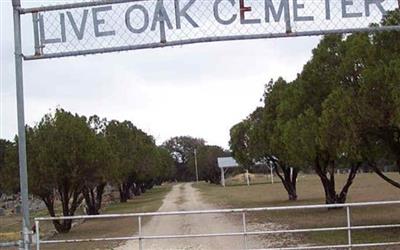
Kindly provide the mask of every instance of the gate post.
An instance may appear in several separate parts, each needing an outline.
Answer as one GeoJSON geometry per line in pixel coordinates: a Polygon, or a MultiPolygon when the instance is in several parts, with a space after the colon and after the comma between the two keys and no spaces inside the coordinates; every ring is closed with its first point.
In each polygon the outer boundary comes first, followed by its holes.
{"type": "Polygon", "coordinates": [[[24,105],[23,82],[22,48],[21,35],[21,21],[19,9],[21,7],[20,0],[12,0],[13,11],[14,33],[15,55],[16,90],[17,104],[18,135],[19,164],[20,183],[20,187],[23,219],[22,228],[23,239],[21,248],[26,250],[30,249],[30,229],[28,195],[28,183],[27,170],[26,147],[25,121],[24,114],[24,105]]]}
{"type": "Polygon", "coordinates": [[[348,206],[346,206],[347,223],[348,233],[348,242],[349,248],[347,249],[351,250],[352,248],[352,238],[351,221],[351,216],[350,207],[348,206]]]}
{"type": "Polygon", "coordinates": [[[242,214],[243,233],[244,237],[243,240],[244,238],[244,249],[246,250],[248,249],[247,236],[247,227],[246,218],[246,214],[244,211],[242,214]]]}
{"type": "Polygon", "coordinates": [[[139,241],[139,250],[142,250],[143,249],[142,236],[142,217],[140,216],[138,216],[138,225],[139,241]]]}

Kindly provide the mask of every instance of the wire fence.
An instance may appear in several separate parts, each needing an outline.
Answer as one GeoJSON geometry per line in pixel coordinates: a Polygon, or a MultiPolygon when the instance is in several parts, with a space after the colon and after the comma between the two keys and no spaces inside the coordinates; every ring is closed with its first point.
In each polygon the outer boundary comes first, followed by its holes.
{"type": "MultiPolygon", "coordinates": [[[[178,45],[198,42],[202,42],[279,37],[309,35],[319,35],[333,33],[347,33],[361,31],[372,31],[371,24],[380,22],[387,12],[399,7],[399,0],[353,0],[349,1],[327,0],[194,0],[105,0],[98,2],[90,2],[65,5],[25,9],[20,10],[22,14],[32,13],[35,37],[36,57],[28,57],[24,59],[36,59],[47,55],[50,57],[86,54],[125,50],[178,45]]],[[[400,30],[400,26],[386,28],[400,30]]]]}

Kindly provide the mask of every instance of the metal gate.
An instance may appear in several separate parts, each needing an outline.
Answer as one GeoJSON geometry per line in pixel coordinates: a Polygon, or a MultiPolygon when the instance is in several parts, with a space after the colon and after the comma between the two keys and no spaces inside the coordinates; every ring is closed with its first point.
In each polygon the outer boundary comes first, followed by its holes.
{"type": "MultiPolygon", "coordinates": [[[[400,224],[391,224],[369,225],[357,226],[352,223],[351,208],[374,207],[385,205],[391,205],[393,206],[400,205],[400,201],[385,202],[354,203],[331,205],[316,205],[254,208],[240,209],[225,209],[213,210],[191,211],[163,212],[145,213],[121,214],[100,215],[92,216],[85,215],[81,216],[57,217],[50,217],[36,218],[35,223],[36,231],[35,238],[36,249],[39,250],[41,245],[46,244],[62,244],[101,241],[118,241],[133,240],[138,241],[139,250],[144,250],[143,241],[148,240],[188,239],[220,237],[242,237],[243,241],[243,249],[248,250],[248,236],[256,236],[280,234],[292,234],[320,232],[347,231],[347,244],[323,245],[304,246],[287,246],[278,249],[286,249],[284,250],[294,249],[324,249],[363,248],[383,246],[400,246],[400,241],[386,242],[368,242],[368,238],[365,243],[354,243],[352,235],[352,232],[356,231],[374,229],[383,229],[400,228],[400,224]],[[69,219],[73,220],[90,219],[100,219],[121,218],[128,217],[137,218],[138,227],[138,231],[137,235],[129,237],[95,238],[60,240],[46,240],[40,238],[40,222],[56,220],[62,220],[69,219]],[[219,214],[223,215],[232,214],[237,214],[241,215],[242,230],[240,232],[216,233],[169,235],[144,235],[143,232],[142,218],[147,217],[197,215],[203,215],[205,214],[219,214]],[[256,212],[268,212],[289,210],[295,212],[301,210],[332,209],[335,208],[342,208],[346,214],[346,218],[347,224],[339,227],[330,227],[310,228],[279,230],[268,230],[252,231],[248,230],[247,221],[246,216],[256,212]]],[[[266,249],[276,249],[278,248],[263,248],[266,249]]]]}

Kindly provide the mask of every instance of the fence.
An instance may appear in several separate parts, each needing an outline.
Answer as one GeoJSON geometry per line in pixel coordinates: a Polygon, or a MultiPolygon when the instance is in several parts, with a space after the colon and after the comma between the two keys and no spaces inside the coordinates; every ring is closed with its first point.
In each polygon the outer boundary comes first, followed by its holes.
{"type": "MultiPolygon", "coordinates": [[[[400,241],[394,242],[382,242],[355,244],[353,241],[352,232],[357,230],[380,229],[400,228],[400,224],[367,225],[361,226],[356,226],[352,224],[351,208],[360,207],[369,207],[385,205],[400,205],[400,201],[390,201],[388,202],[348,203],[348,204],[322,205],[289,206],[281,207],[270,207],[239,209],[227,209],[194,211],[165,212],[145,213],[120,214],[89,216],[49,217],[39,218],[35,218],[36,234],[36,249],[39,250],[42,244],[61,244],[100,241],[111,241],[134,240],[138,241],[140,250],[144,250],[143,241],[148,240],[186,239],[202,238],[209,237],[229,237],[227,236],[243,237],[243,248],[248,249],[248,236],[282,234],[291,234],[319,232],[347,231],[347,244],[328,245],[318,246],[298,246],[291,247],[287,246],[279,249],[328,249],[351,248],[360,248],[384,246],[400,246],[400,241]],[[124,217],[132,217],[137,218],[138,228],[138,234],[134,236],[130,237],[96,238],[60,240],[44,240],[40,238],[40,222],[46,221],[70,219],[74,220],[85,219],[99,219],[122,218],[124,217]],[[203,214],[242,214],[242,232],[193,234],[171,235],[142,235],[142,219],[145,217],[195,215],[200,215],[203,214]],[[339,227],[329,227],[296,229],[259,231],[248,231],[246,215],[250,213],[259,212],[266,212],[290,210],[334,209],[332,208],[345,208],[347,225],[339,227]]],[[[268,249],[277,249],[275,248],[265,248],[268,249]]]]}

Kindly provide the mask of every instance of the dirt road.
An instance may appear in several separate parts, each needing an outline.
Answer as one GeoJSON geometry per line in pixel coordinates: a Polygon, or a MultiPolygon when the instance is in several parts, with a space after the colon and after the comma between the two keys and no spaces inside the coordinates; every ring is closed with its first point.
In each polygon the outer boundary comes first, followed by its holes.
{"type": "MultiPolygon", "coordinates": [[[[230,217],[230,216],[218,214],[216,215],[197,215],[171,216],[153,217],[143,228],[143,235],[189,234],[206,233],[239,232],[242,230],[241,220],[239,215],[230,217]]],[[[244,249],[243,237],[217,237],[213,238],[187,239],[159,240],[147,240],[143,241],[143,249],[160,250],[178,249],[181,250],[225,250],[244,249]]],[[[185,184],[178,184],[173,187],[171,192],[164,199],[159,211],[178,211],[197,210],[214,209],[215,207],[203,200],[198,190],[193,187],[189,182],[185,184]]],[[[125,250],[138,249],[138,241],[128,241],[125,245],[118,247],[117,250],[125,250]]],[[[248,245],[251,249],[257,247],[255,241],[248,245]]]]}

